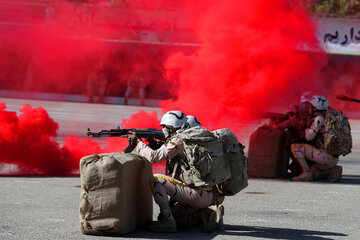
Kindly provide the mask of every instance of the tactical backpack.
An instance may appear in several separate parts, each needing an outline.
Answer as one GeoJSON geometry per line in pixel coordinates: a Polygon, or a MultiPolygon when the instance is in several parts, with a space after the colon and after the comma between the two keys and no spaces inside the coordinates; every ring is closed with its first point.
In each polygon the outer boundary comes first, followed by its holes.
{"type": "Polygon", "coordinates": [[[247,170],[248,160],[244,153],[244,146],[240,143],[235,135],[228,129],[225,128],[214,131],[214,135],[215,134],[222,140],[227,164],[229,165],[231,173],[231,177],[224,182],[218,185],[220,192],[227,196],[232,196],[239,192],[243,189],[247,187],[248,183],[248,174],[247,170]]]}
{"type": "Polygon", "coordinates": [[[244,154],[244,146],[240,144],[235,135],[229,129],[220,129],[213,132],[213,133],[202,127],[195,127],[184,130],[180,130],[177,135],[184,141],[184,153],[187,160],[187,164],[181,164],[180,179],[190,186],[216,186],[220,193],[224,195],[230,196],[234,195],[246,187],[248,183],[247,166],[247,159],[244,154]]]}
{"type": "MultiPolygon", "coordinates": [[[[180,179],[182,181],[189,186],[193,187],[208,186],[212,187],[223,182],[231,177],[231,173],[230,168],[226,161],[225,154],[223,150],[223,143],[221,139],[203,127],[198,126],[191,128],[179,130],[176,136],[182,139],[184,146],[184,152],[186,159],[181,159],[182,163],[175,162],[173,169],[173,177],[175,172],[180,179]],[[178,172],[176,168],[180,168],[178,172]]],[[[179,161],[178,159],[174,159],[175,161],[179,161]]]]}
{"type": "Polygon", "coordinates": [[[347,117],[343,113],[332,108],[328,107],[327,113],[325,118],[324,143],[324,148],[331,154],[337,156],[344,155],[344,156],[351,152],[352,146],[352,141],[351,130],[349,122],[347,117]]]}

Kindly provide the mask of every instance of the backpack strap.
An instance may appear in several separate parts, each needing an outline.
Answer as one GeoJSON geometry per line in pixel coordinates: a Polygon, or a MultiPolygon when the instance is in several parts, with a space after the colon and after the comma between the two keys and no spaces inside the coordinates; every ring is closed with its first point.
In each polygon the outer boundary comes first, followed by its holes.
{"type": "Polygon", "coordinates": [[[174,165],[174,168],[172,174],[172,178],[174,179],[178,165],[179,165],[177,161],[176,161],[174,165]]]}
{"type": "MultiPolygon", "coordinates": [[[[170,165],[169,161],[166,161],[166,173],[164,174],[169,175],[171,175],[173,179],[174,178],[179,166],[179,161],[181,160],[177,159],[173,159],[174,162],[173,163],[172,171],[170,173],[170,169],[169,165],[170,165]]],[[[186,170],[184,164],[181,164],[180,167],[182,171],[185,171],[186,170]]]]}

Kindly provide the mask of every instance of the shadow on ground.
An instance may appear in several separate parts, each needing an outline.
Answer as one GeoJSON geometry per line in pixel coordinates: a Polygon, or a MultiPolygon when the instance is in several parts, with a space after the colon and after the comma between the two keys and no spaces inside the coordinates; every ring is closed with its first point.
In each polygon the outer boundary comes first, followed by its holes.
{"type": "Polygon", "coordinates": [[[341,180],[339,182],[333,183],[327,180],[314,181],[313,183],[322,184],[336,184],[353,185],[360,185],[360,175],[342,175],[341,180]]]}
{"type": "Polygon", "coordinates": [[[347,184],[360,185],[360,175],[342,175],[342,177],[339,183],[340,184],[347,184]]]}
{"type": "Polygon", "coordinates": [[[125,237],[135,238],[164,239],[195,239],[199,240],[206,239],[212,239],[216,237],[220,238],[224,237],[225,238],[233,236],[234,237],[244,237],[244,239],[251,239],[251,237],[258,238],[272,239],[293,240],[301,240],[305,239],[310,240],[330,240],[335,238],[348,236],[348,235],[341,233],[322,231],[307,230],[284,228],[277,228],[265,227],[251,226],[229,225],[225,224],[221,230],[218,230],[212,233],[205,233],[201,232],[199,228],[189,228],[181,229],[176,233],[153,233],[140,230],[129,234],[125,237]]]}

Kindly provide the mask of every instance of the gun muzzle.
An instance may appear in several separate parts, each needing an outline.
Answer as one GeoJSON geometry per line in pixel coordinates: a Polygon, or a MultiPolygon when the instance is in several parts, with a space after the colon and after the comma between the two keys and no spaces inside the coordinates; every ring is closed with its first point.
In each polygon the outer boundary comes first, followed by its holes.
{"type": "Polygon", "coordinates": [[[348,101],[356,102],[360,102],[360,100],[358,99],[353,98],[348,96],[342,95],[337,95],[336,98],[341,100],[348,101]]]}

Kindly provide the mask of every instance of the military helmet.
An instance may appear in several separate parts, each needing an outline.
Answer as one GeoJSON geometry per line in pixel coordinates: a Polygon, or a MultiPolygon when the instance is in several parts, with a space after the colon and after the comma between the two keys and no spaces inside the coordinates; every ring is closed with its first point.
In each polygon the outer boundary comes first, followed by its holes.
{"type": "Polygon", "coordinates": [[[167,112],[162,116],[160,124],[161,126],[165,126],[169,128],[178,128],[182,127],[183,124],[187,122],[187,119],[184,113],[180,112],[182,111],[172,110],[174,111],[169,111],[167,112]]]}
{"type": "Polygon", "coordinates": [[[189,115],[187,117],[187,123],[189,123],[190,127],[200,126],[201,124],[195,116],[189,115]]]}
{"type": "Polygon", "coordinates": [[[323,97],[325,96],[318,95],[314,95],[309,101],[313,107],[314,107],[318,110],[322,111],[327,110],[328,106],[328,102],[327,98],[323,97]]]}

